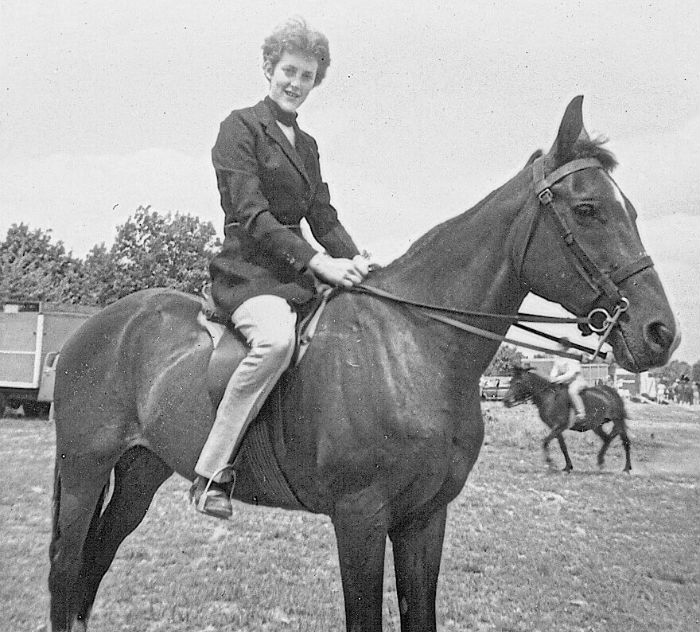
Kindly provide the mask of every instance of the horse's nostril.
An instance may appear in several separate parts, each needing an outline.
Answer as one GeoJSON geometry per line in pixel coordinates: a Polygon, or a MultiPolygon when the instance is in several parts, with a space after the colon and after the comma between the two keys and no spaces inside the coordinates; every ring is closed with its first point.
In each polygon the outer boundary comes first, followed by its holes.
{"type": "Polygon", "coordinates": [[[645,329],[645,335],[646,341],[649,345],[654,346],[661,350],[666,350],[670,348],[674,341],[675,335],[673,331],[662,322],[656,321],[647,326],[645,329]]]}

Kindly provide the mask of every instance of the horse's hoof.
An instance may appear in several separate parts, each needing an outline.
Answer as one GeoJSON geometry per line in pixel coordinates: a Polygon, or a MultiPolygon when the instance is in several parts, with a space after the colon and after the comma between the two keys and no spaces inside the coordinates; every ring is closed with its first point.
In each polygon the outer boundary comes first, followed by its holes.
{"type": "Polygon", "coordinates": [[[566,473],[570,473],[573,469],[573,467],[564,467],[562,471],[566,473]]]}

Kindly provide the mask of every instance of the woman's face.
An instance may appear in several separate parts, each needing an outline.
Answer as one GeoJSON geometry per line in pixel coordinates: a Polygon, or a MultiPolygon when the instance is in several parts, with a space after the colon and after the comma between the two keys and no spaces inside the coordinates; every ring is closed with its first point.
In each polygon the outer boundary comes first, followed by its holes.
{"type": "Polygon", "coordinates": [[[285,51],[279,61],[274,68],[268,63],[265,67],[265,75],[270,83],[269,97],[279,105],[282,110],[289,112],[295,112],[305,100],[314,85],[318,66],[317,59],[285,51]]]}

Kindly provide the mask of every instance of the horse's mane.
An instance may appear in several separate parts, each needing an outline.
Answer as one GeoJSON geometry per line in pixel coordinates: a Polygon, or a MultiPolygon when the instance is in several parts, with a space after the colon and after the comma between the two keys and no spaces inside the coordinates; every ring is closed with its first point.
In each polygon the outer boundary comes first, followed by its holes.
{"type": "Polygon", "coordinates": [[[520,371],[520,376],[523,378],[529,378],[531,387],[534,387],[538,392],[543,391],[548,389],[552,390],[556,390],[560,385],[553,383],[545,377],[528,368],[520,371]]]}
{"type": "MultiPolygon", "coordinates": [[[[617,167],[618,161],[614,155],[605,145],[609,140],[604,136],[598,136],[594,138],[587,137],[578,139],[572,148],[567,160],[583,158],[593,158],[598,160],[606,171],[610,173],[617,167]]],[[[457,221],[464,215],[477,213],[493,196],[498,190],[497,188],[468,210],[435,226],[413,243],[405,253],[392,263],[409,258],[416,251],[425,247],[434,239],[436,235],[442,232],[445,226],[457,221]]],[[[525,168],[529,166],[538,158],[545,154],[542,150],[538,149],[531,155],[526,163],[525,168]]]]}
{"type": "MultiPolygon", "coordinates": [[[[609,173],[613,171],[618,165],[618,161],[614,155],[608,148],[604,146],[608,141],[607,137],[601,136],[594,138],[579,138],[574,145],[570,153],[567,157],[567,161],[582,158],[593,158],[599,160],[605,170],[609,173]]],[[[530,157],[526,163],[526,167],[530,165],[538,158],[545,154],[541,149],[537,149],[530,157]]]]}
{"type": "Polygon", "coordinates": [[[410,258],[416,252],[430,246],[431,242],[442,234],[446,227],[461,221],[465,215],[470,214],[477,213],[484,205],[488,203],[493,196],[499,189],[492,191],[485,197],[469,209],[436,225],[420,237],[410,246],[408,250],[391,264],[398,263],[410,258]]]}
{"type": "Polygon", "coordinates": [[[612,152],[606,147],[604,147],[608,140],[605,136],[599,136],[595,138],[579,138],[573,146],[570,159],[589,158],[597,159],[608,173],[612,172],[618,165],[618,161],[612,152]]]}

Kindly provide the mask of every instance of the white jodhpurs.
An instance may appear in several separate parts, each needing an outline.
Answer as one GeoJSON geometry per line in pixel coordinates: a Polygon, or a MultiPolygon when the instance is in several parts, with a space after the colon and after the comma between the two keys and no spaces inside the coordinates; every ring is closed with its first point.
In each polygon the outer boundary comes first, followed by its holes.
{"type": "Polygon", "coordinates": [[[587,384],[583,378],[578,375],[568,386],[568,390],[570,398],[577,416],[585,417],[586,413],[584,403],[580,393],[582,389],[586,388],[587,384]]]}
{"type": "Polygon", "coordinates": [[[296,315],[284,298],[271,295],[262,295],[248,299],[236,309],[231,318],[236,330],[244,337],[251,349],[236,369],[230,379],[218,408],[214,423],[195,468],[197,474],[220,483],[232,480],[230,471],[222,469],[233,462],[249,424],[256,417],[267,397],[290,362],[294,350],[296,315]]]}

